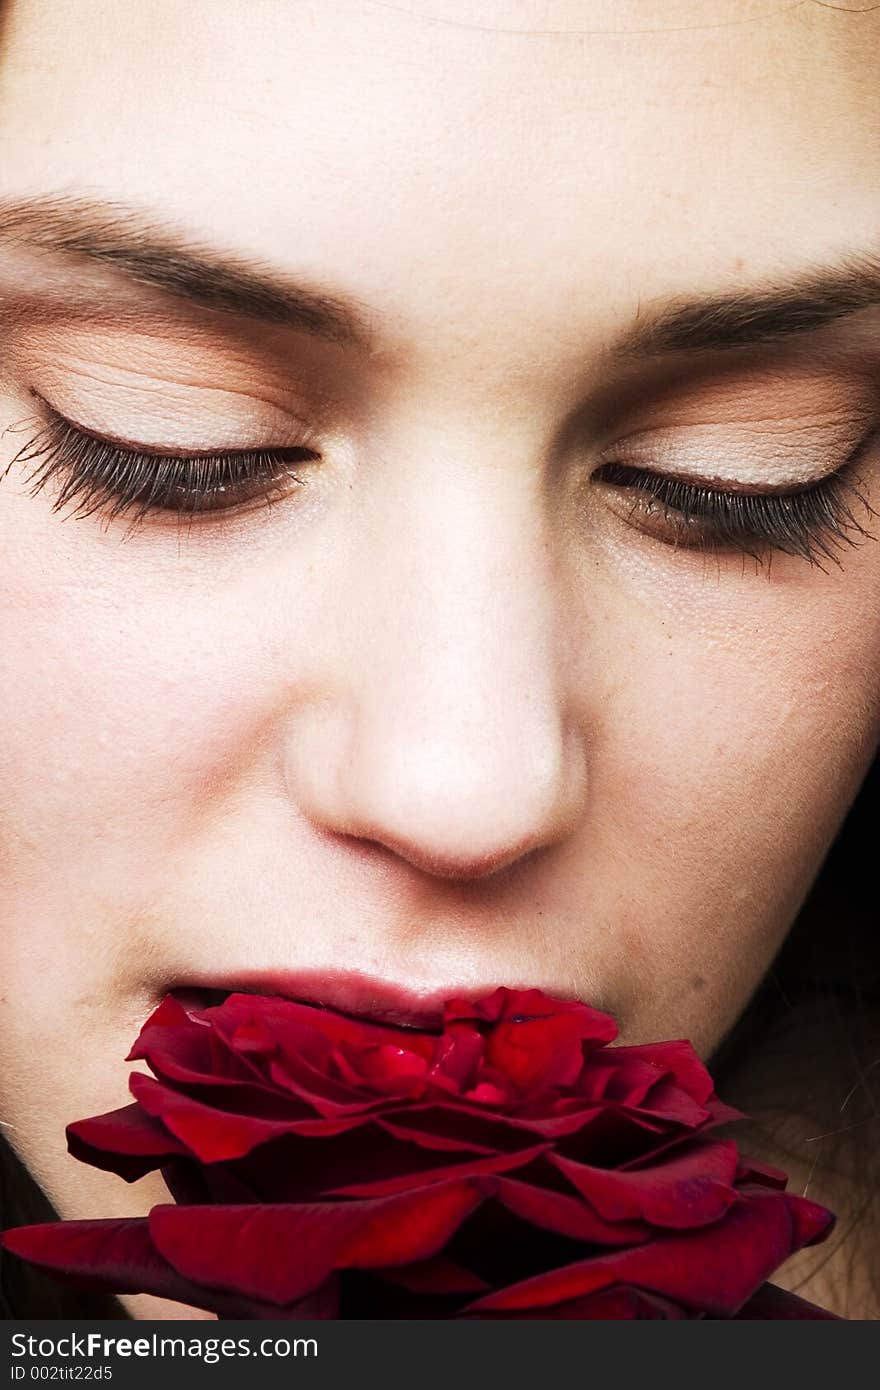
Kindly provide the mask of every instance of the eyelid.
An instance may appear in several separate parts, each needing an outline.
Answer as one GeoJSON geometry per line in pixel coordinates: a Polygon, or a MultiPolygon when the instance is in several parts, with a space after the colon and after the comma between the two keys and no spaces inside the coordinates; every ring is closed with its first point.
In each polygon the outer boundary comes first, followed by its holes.
{"type": "Polygon", "coordinates": [[[280,444],[276,439],[243,445],[237,444],[218,448],[209,446],[192,449],[175,446],[164,447],[148,444],[106,431],[100,431],[81,423],[68,412],[62,412],[37,391],[32,389],[31,394],[39,403],[53,425],[70,428],[92,442],[156,460],[169,459],[193,460],[214,458],[225,455],[256,454],[284,448],[316,448],[317,433],[307,421],[295,420],[295,438],[280,444]]]}
{"type": "Polygon", "coordinates": [[[598,463],[633,466],[686,483],[729,492],[777,494],[804,490],[825,480],[869,447],[880,426],[876,412],[837,422],[836,428],[794,430],[770,434],[743,426],[735,434],[714,425],[681,427],[654,431],[640,430],[618,438],[599,453],[598,463]],[[706,431],[711,431],[709,443],[705,442],[706,431]]]}
{"type": "Polygon", "coordinates": [[[295,343],[231,331],[215,318],[201,329],[189,330],[174,318],[144,327],[141,314],[136,322],[111,322],[102,330],[63,320],[49,332],[26,324],[4,347],[15,367],[17,377],[57,403],[62,415],[92,414],[92,405],[100,412],[93,424],[110,431],[118,419],[138,420],[144,404],[151,416],[155,400],[173,403],[174,415],[198,425],[208,402],[215,417],[240,416],[242,407],[274,420],[339,416],[346,408],[343,373],[324,362],[313,343],[295,343]]]}
{"type": "Polygon", "coordinates": [[[694,492],[707,491],[730,497],[796,497],[816,490],[829,482],[843,468],[834,468],[804,482],[799,482],[735,484],[730,478],[708,473],[684,473],[661,468],[646,468],[632,461],[623,462],[615,460],[602,465],[598,472],[601,478],[602,468],[629,468],[636,472],[687,488],[691,488],[694,492]]]}

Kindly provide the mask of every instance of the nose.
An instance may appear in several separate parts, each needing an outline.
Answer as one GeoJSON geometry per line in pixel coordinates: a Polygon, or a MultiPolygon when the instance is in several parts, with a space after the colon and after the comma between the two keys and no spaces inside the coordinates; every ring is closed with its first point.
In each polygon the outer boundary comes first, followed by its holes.
{"type": "Polygon", "coordinates": [[[442,878],[483,879],[564,838],[582,802],[586,753],[564,689],[566,635],[554,562],[534,481],[514,486],[504,470],[439,467],[416,479],[401,472],[394,490],[359,511],[349,533],[355,537],[336,576],[328,631],[320,640],[326,674],[321,697],[291,728],[288,772],[302,811],[321,829],[379,846],[425,873],[442,878]]]}

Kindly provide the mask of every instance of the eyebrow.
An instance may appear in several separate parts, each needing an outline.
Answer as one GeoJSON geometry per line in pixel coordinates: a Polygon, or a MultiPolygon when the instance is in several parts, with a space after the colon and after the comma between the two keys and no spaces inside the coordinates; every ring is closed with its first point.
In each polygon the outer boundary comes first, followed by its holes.
{"type": "Polygon", "coordinates": [[[818,267],[777,283],[686,299],[673,300],[638,315],[634,327],[615,344],[614,352],[627,356],[652,356],[665,353],[721,351],[734,348],[776,343],[815,332],[840,319],[880,305],[880,251],[852,254],[836,265],[818,267]]]}
{"type": "MultiPolygon", "coordinates": [[[[210,309],[297,329],[341,344],[370,350],[374,339],[376,314],[359,300],[291,280],[258,263],[222,254],[137,208],[111,201],[97,201],[65,195],[0,201],[0,243],[24,245],[70,257],[84,257],[124,275],[127,279],[210,309]]],[[[640,307],[634,322],[611,346],[614,357],[637,358],[676,353],[704,353],[777,342],[814,332],[846,316],[880,304],[880,250],[851,254],[833,265],[817,267],[774,283],[678,298],[640,307]]]]}
{"type": "Polygon", "coordinates": [[[23,245],[64,256],[84,258],[122,274],[129,280],[206,308],[300,330],[337,343],[369,349],[373,337],[372,316],[366,306],[351,298],[343,299],[322,289],[291,281],[259,264],[217,252],[176,229],[161,224],[141,210],[112,202],[97,202],[65,196],[12,201],[0,199],[0,244],[23,245]]]}

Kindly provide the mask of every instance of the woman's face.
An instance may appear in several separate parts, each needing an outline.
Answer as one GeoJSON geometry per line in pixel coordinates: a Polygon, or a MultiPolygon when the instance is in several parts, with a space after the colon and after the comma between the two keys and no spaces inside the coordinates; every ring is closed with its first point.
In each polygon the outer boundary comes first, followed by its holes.
{"type": "Polygon", "coordinates": [[[64,1217],[142,1213],[165,1193],[157,1178],[129,1187],[67,1156],[64,1123],[126,1102],[127,1046],[169,987],[246,985],[365,1008],[393,998],[358,984],[378,979],[423,1001],[515,983],[582,999],[615,1013],[625,1042],[689,1036],[707,1057],[741,1012],[788,930],[880,740],[880,545],[860,533],[880,506],[880,247],[880,15],[729,1],[538,4],[523,0],[339,3],[19,0],[7,14],[0,95],[0,433],[0,920],[0,1079],[5,1132],[64,1217]]]}

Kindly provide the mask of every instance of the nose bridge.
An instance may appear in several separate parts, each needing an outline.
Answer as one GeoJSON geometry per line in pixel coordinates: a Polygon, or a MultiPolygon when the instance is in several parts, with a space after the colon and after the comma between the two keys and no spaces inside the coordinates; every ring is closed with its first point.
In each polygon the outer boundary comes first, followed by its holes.
{"type": "Polygon", "coordinates": [[[433,462],[425,462],[411,474],[398,470],[391,496],[379,504],[395,518],[391,543],[371,528],[362,535],[359,570],[371,576],[369,600],[375,625],[381,624],[390,639],[373,648],[373,657],[393,680],[401,714],[418,706],[423,729],[435,719],[450,732],[449,723],[483,721],[494,710],[497,720],[524,704],[534,704],[552,686],[554,607],[543,521],[533,479],[511,477],[512,470],[470,464],[467,458],[445,452],[433,462]],[[507,698],[498,699],[503,684],[507,698]]]}
{"type": "MultiPolygon", "coordinates": [[[[386,621],[390,615],[399,639],[417,658],[399,666],[400,649],[390,644],[383,649],[399,677],[416,682],[430,670],[430,683],[439,696],[438,680],[457,707],[464,680],[474,700],[489,695],[485,674],[502,677],[503,667],[535,666],[536,647],[549,657],[553,607],[546,555],[545,523],[535,475],[516,474],[516,467],[476,461],[472,451],[446,448],[422,455],[417,467],[397,469],[383,499],[376,498],[382,514],[388,505],[388,529],[384,517],[361,538],[361,570],[374,576],[373,596],[386,621]]],[[[536,689],[547,666],[543,659],[533,674],[536,689]]]]}
{"type": "Polygon", "coordinates": [[[352,552],[346,637],[349,709],[344,765],[337,773],[337,828],[383,843],[436,874],[485,876],[558,833],[577,774],[559,681],[558,618],[552,556],[541,499],[540,470],[495,447],[436,439],[414,457],[410,441],[406,460],[388,457],[377,467],[352,552]]]}

